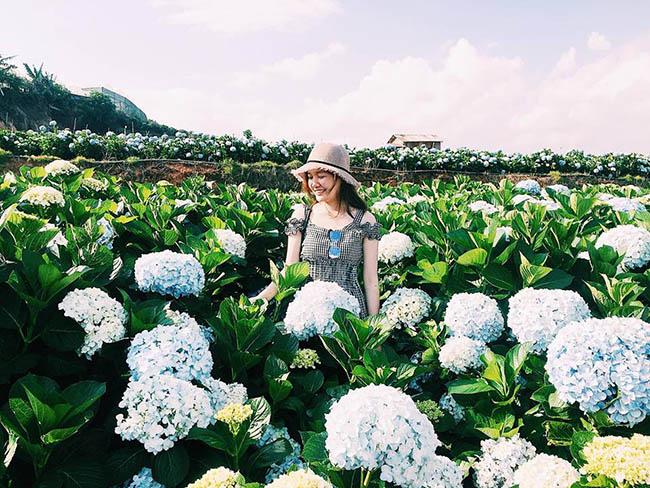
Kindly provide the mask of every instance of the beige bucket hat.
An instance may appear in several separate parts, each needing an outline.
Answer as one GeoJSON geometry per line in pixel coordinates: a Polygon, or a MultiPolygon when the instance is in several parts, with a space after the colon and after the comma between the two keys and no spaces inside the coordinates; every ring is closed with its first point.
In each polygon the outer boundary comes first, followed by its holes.
{"type": "Polygon", "coordinates": [[[306,163],[298,168],[290,171],[299,181],[303,181],[305,177],[305,173],[313,169],[322,169],[336,174],[342,179],[356,188],[362,185],[350,174],[350,161],[348,152],[343,146],[331,143],[317,143],[310,153],[306,163]]]}

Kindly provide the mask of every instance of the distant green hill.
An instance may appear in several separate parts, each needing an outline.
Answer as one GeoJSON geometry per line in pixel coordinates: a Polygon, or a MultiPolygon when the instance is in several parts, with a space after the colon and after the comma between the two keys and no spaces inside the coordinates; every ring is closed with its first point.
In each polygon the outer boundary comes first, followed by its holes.
{"type": "Polygon", "coordinates": [[[72,92],[57,82],[54,75],[45,71],[42,66],[38,67],[24,64],[28,77],[20,76],[17,72],[17,66],[11,63],[12,57],[3,57],[0,53],[0,127],[22,130],[35,129],[53,120],[57,121],[59,127],[66,127],[80,129],[89,129],[97,133],[104,133],[109,130],[119,132],[126,127],[129,132],[133,130],[151,135],[174,134],[176,129],[156,122],[143,116],[143,114],[126,113],[118,109],[111,97],[98,91],[81,96],[72,92]]]}

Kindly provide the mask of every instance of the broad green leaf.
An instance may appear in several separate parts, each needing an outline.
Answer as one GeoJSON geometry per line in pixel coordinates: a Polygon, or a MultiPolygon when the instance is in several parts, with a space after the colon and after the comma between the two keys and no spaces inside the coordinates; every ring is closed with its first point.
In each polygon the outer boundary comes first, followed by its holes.
{"type": "Polygon", "coordinates": [[[451,394],[473,394],[491,391],[493,391],[493,387],[488,384],[484,379],[458,379],[448,383],[448,392],[451,394]]]}
{"type": "Polygon", "coordinates": [[[481,266],[486,263],[488,255],[487,251],[483,249],[479,248],[475,248],[459,256],[457,260],[458,264],[465,266],[481,266]]]}
{"type": "Polygon", "coordinates": [[[152,473],[154,480],[170,488],[174,488],[180,484],[187,474],[189,470],[189,464],[190,462],[188,453],[182,445],[178,444],[168,450],[158,453],[154,458],[152,473]]]}

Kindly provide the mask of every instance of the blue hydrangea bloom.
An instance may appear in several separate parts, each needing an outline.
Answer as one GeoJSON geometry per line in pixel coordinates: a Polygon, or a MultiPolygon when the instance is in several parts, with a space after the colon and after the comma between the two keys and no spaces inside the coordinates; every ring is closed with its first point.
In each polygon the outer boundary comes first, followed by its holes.
{"type": "Polygon", "coordinates": [[[136,282],[140,290],[146,292],[151,291],[166,295],[171,295],[177,298],[190,295],[198,296],[202,290],[205,283],[205,273],[195,256],[165,250],[160,252],[145,254],[136,260],[134,269],[136,282]]]}
{"type": "Polygon", "coordinates": [[[560,397],[567,402],[578,402],[581,409],[586,412],[594,412],[605,409],[615,423],[632,426],[643,421],[650,412],[650,324],[636,318],[611,317],[603,319],[589,319],[579,322],[574,322],[561,329],[548,348],[546,370],[560,397]],[[619,393],[620,397],[608,406],[619,393]]]}

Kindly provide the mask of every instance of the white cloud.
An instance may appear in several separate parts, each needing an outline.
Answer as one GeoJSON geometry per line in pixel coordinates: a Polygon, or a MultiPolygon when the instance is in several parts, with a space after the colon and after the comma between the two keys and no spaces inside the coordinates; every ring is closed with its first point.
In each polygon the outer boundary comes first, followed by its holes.
{"type": "Polygon", "coordinates": [[[309,53],[299,57],[287,57],[271,64],[261,66],[258,70],[254,71],[240,72],[234,74],[232,78],[231,85],[238,88],[254,88],[267,83],[274,78],[284,81],[287,79],[296,80],[307,80],[316,76],[322,69],[326,61],[332,58],[345,54],[348,50],[342,43],[336,42],[332,42],[322,51],[309,53]]]}
{"type": "Polygon", "coordinates": [[[337,0],[224,0],[147,0],[153,8],[160,10],[164,21],[174,24],[199,26],[203,28],[230,35],[271,30],[285,31],[290,30],[303,30],[316,21],[338,13],[342,12],[342,4],[337,0]]]}
{"type": "Polygon", "coordinates": [[[587,43],[588,48],[592,50],[601,51],[605,51],[611,49],[611,44],[604,35],[597,32],[591,32],[588,38],[587,43]]]}
{"type": "Polygon", "coordinates": [[[144,102],[141,107],[162,122],[181,127],[213,133],[237,133],[249,127],[256,135],[270,140],[295,139],[310,142],[325,140],[344,142],[357,147],[376,147],[385,143],[390,135],[397,132],[436,133],[444,139],[444,146],[529,152],[548,147],[562,152],[575,148],[595,153],[616,152],[633,152],[650,153],[647,129],[650,125],[650,37],[642,38],[600,54],[595,60],[578,61],[572,48],[558,55],[558,60],[541,78],[533,79],[527,74],[525,61],[519,57],[499,57],[478,48],[462,38],[450,46],[439,61],[416,57],[376,61],[353,89],[334,97],[322,95],[329,78],[322,75],[303,83],[308,97],[297,96],[296,85],[266,91],[255,88],[236,90],[226,84],[205,93],[143,93],[154,107],[169,104],[156,115],[144,102]]]}

